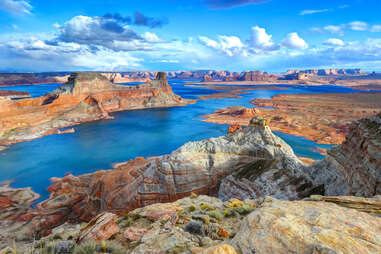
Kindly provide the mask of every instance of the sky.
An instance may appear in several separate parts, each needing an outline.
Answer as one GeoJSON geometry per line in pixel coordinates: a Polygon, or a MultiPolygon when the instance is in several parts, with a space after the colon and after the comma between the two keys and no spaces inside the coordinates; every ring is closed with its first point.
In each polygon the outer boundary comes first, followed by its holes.
{"type": "Polygon", "coordinates": [[[334,68],[362,68],[367,71],[381,71],[381,0],[320,0],[316,1],[296,0],[149,0],[142,1],[130,0],[67,0],[63,1],[41,0],[0,0],[0,71],[34,72],[91,70],[114,71],[161,70],[165,71],[210,69],[238,71],[249,70],[261,70],[271,72],[283,72],[289,69],[334,68]]]}

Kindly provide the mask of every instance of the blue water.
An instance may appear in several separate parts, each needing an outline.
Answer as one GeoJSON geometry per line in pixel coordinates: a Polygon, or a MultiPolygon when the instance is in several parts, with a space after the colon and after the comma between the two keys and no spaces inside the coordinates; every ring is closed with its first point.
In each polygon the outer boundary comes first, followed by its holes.
{"type": "Polygon", "coordinates": [[[32,98],[33,97],[38,97],[43,95],[51,91],[52,91],[62,85],[63,84],[59,84],[51,83],[53,84],[49,84],[29,85],[24,85],[14,86],[0,87],[0,89],[6,90],[21,91],[29,92],[32,98]]]}
{"type": "MultiPolygon", "coordinates": [[[[72,134],[54,135],[44,137],[31,141],[13,145],[7,150],[0,152],[0,181],[13,180],[12,187],[25,187],[30,186],[44,198],[48,197],[47,187],[51,184],[49,178],[54,177],[62,177],[69,172],[76,175],[93,172],[99,169],[109,169],[113,163],[124,161],[140,156],[155,156],[169,153],[188,141],[195,141],[226,134],[228,126],[210,123],[202,122],[200,116],[228,106],[253,106],[248,102],[255,98],[269,98],[275,94],[338,92],[353,92],[353,90],[336,86],[300,87],[285,85],[290,90],[256,90],[248,94],[242,94],[242,98],[230,98],[206,100],[201,100],[196,103],[183,107],[179,107],[152,109],[118,112],[111,114],[116,118],[111,120],[103,120],[82,124],[75,127],[76,132],[72,134]]],[[[282,133],[276,133],[294,148],[297,155],[319,159],[323,157],[315,151],[316,145],[328,149],[329,146],[319,145],[302,137],[298,137],[282,133]]],[[[195,87],[185,87],[181,81],[171,81],[174,92],[185,98],[195,99],[200,95],[215,93],[215,90],[195,87]]],[[[31,92],[35,97],[55,89],[57,85],[34,85],[28,86],[12,87],[25,91],[31,92]]]]}

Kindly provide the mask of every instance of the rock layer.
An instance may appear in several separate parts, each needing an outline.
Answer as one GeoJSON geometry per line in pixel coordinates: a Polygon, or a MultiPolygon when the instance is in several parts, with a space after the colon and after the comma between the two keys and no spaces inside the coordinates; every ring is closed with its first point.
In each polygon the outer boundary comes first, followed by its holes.
{"type": "Polygon", "coordinates": [[[236,249],[238,253],[246,254],[259,253],[277,253],[281,254],[296,253],[341,253],[349,254],[372,253],[381,253],[381,219],[355,210],[341,207],[331,203],[304,201],[298,201],[294,202],[274,200],[271,202],[265,202],[261,208],[256,210],[244,219],[238,232],[231,242],[236,249]]]}

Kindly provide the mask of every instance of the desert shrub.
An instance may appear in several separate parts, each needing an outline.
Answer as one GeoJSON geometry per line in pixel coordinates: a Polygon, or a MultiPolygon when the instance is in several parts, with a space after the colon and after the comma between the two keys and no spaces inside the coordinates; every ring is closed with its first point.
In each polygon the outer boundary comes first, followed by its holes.
{"type": "Polygon", "coordinates": [[[96,243],[94,242],[85,242],[85,243],[75,246],[73,253],[74,254],[95,254],[96,252],[96,243]]]}
{"type": "Polygon", "coordinates": [[[210,211],[207,213],[209,216],[218,220],[222,220],[224,216],[223,216],[221,212],[214,210],[215,211],[210,211]]]}
{"type": "Polygon", "coordinates": [[[251,206],[247,205],[243,205],[237,208],[236,209],[239,214],[244,215],[251,213],[255,208],[251,206]]]}
{"type": "Polygon", "coordinates": [[[193,205],[192,205],[188,207],[188,211],[190,212],[194,212],[196,209],[197,208],[193,205]]]}
{"type": "Polygon", "coordinates": [[[119,254],[124,254],[127,252],[126,248],[117,242],[115,241],[102,241],[100,244],[96,245],[96,251],[104,253],[119,254]]]}

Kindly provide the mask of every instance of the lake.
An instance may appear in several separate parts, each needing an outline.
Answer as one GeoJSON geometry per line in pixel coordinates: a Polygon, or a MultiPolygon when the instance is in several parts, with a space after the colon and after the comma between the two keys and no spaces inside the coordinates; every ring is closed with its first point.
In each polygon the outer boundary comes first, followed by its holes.
{"type": "MultiPolygon", "coordinates": [[[[67,172],[76,175],[93,172],[99,169],[109,169],[113,163],[125,161],[140,156],[155,156],[169,153],[185,143],[223,135],[227,133],[228,126],[204,122],[200,116],[228,106],[253,106],[248,102],[255,98],[268,98],[277,94],[340,92],[354,92],[348,88],[333,86],[298,86],[282,85],[290,90],[254,90],[247,94],[242,94],[242,98],[232,98],[201,100],[194,104],[183,107],[162,108],[127,111],[112,113],[115,119],[109,120],[101,120],[82,124],[74,127],[76,132],[72,134],[53,135],[26,142],[13,145],[8,149],[0,152],[0,182],[12,180],[12,187],[30,187],[41,195],[43,199],[49,197],[46,189],[51,183],[49,179],[53,177],[63,177],[67,172]]],[[[275,133],[292,146],[298,156],[309,157],[316,159],[322,159],[321,155],[316,152],[316,147],[330,148],[330,145],[319,145],[304,138],[282,133],[275,133]]],[[[175,93],[185,98],[194,99],[201,95],[211,94],[217,91],[210,89],[184,86],[184,81],[172,81],[171,84],[175,93]]],[[[15,87],[2,87],[2,89],[29,91],[33,97],[40,96],[56,88],[60,84],[47,84],[43,85],[26,85],[15,87]]]]}

